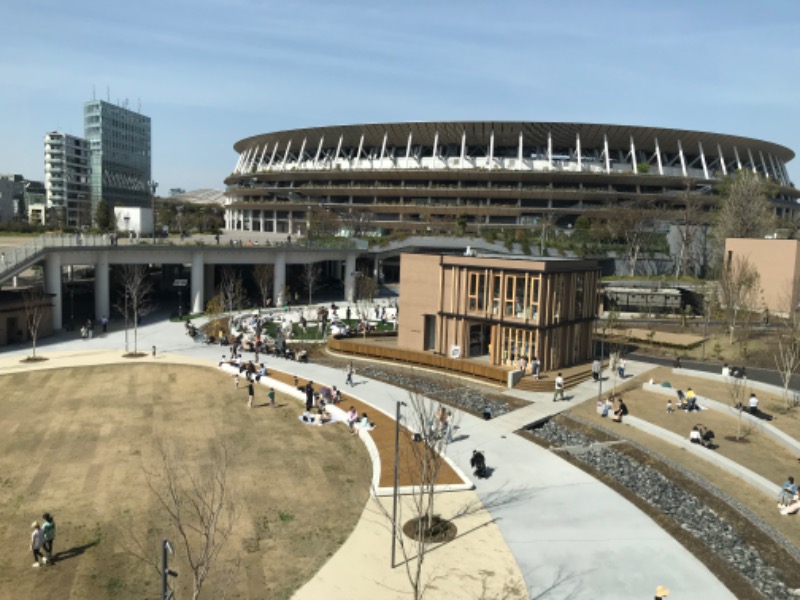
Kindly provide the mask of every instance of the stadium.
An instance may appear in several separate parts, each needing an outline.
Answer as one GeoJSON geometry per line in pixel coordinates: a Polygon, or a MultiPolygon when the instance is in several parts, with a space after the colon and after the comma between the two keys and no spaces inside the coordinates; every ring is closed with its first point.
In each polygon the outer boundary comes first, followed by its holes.
{"type": "Polygon", "coordinates": [[[232,173],[226,179],[226,228],[230,230],[304,235],[314,220],[341,235],[379,235],[396,232],[417,233],[452,232],[455,225],[466,232],[477,233],[486,228],[530,227],[547,218],[558,227],[569,227],[580,214],[607,220],[633,204],[666,211],[681,211],[691,197],[698,198],[706,216],[715,203],[715,185],[725,176],[745,168],[761,174],[778,184],[774,203],[777,217],[794,218],[799,194],[792,184],[785,165],[795,156],[790,148],[757,139],[707,132],[635,126],[545,122],[429,122],[370,124],[297,129],[251,136],[233,145],[239,157],[232,173]]]}

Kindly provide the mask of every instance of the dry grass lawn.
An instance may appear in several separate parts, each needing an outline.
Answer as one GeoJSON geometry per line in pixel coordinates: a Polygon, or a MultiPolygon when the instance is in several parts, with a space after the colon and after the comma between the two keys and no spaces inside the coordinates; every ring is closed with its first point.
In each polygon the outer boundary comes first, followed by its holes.
{"type": "MultiPolygon", "coordinates": [[[[598,415],[593,401],[575,407],[572,412],[623,437],[633,440],[694,472],[734,498],[781,532],[795,546],[800,547],[800,518],[779,516],[775,501],[780,486],[789,474],[800,478],[800,464],[797,457],[775,443],[756,428],[742,428],[747,434],[742,441],[735,441],[738,428],[737,411],[731,409],[729,414],[711,410],[688,413],[677,411],[671,415],[666,412],[667,396],[643,392],[641,382],[637,381],[624,391],[624,398],[631,414],[688,438],[692,426],[700,422],[715,431],[718,449],[713,450],[775,482],[775,497],[769,497],[716,467],[673,445],[625,424],[620,425],[598,415]]],[[[672,375],[671,369],[659,368],[647,374],[657,382],[667,380],[676,388],[685,390],[690,386],[700,395],[724,402],[728,402],[726,384],[672,375]]],[[[779,396],[757,392],[763,410],[779,417],[772,423],[794,437],[800,437],[800,408],[786,412],[779,396]]],[[[610,389],[610,385],[604,385],[604,390],[610,389]]]]}
{"type": "MultiPolygon", "coordinates": [[[[192,469],[206,465],[217,440],[223,441],[230,455],[229,486],[240,509],[237,524],[219,566],[238,564],[226,597],[248,599],[287,598],[319,569],[350,534],[366,504],[371,467],[364,445],[340,426],[308,427],[298,421],[299,403],[278,395],[279,408],[246,408],[246,389],[235,389],[231,379],[213,368],[128,364],[42,371],[3,376],[0,427],[0,598],[86,598],[135,599],[160,597],[158,574],[125,551],[133,536],[177,539],[147,486],[143,469],[156,467],[155,439],[168,440],[185,455],[192,469]],[[55,550],[60,560],[52,567],[33,569],[29,549],[30,523],[47,511],[54,513],[58,527],[55,550]]],[[[178,597],[188,597],[190,578],[179,552],[175,557],[178,597]]],[[[210,575],[206,597],[216,598],[225,582],[219,571],[210,575]]],[[[256,404],[266,403],[266,388],[257,387],[256,404]]]]}

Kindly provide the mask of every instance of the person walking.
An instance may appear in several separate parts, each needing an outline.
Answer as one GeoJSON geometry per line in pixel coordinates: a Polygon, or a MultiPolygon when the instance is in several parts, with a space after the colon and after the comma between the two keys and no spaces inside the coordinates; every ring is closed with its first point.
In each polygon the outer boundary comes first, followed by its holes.
{"type": "Polygon", "coordinates": [[[592,373],[593,381],[598,382],[600,381],[600,376],[602,368],[601,363],[599,359],[595,359],[592,364],[592,373]]]}
{"type": "Polygon", "coordinates": [[[564,380],[561,372],[559,372],[555,380],[555,391],[553,401],[556,402],[560,395],[560,400],[565,400],[564,391],[564,380]]]}
{"type": "Polygon", "coordinates": [[[620,358],[618,365],[618,373],[620,378],[624,380],[625,378],[625,362],[624,358],[620,358]]]}
{"type": "Polygon", "coordinates": [[[353,380],[354,370],[353,364],[351,360],[347,365],[346,370],[346,385],[354,386],[353,380]]]}
{"type": "Polygon", "coordinates": [[[42,542],[43,542],[41,531],[38,522],[34,521],[31,526],[33,530],[31,536],[30,550],[32,551],[35,562],[33,563],[32,567],[37,568],[40,566],[40,558],[45,559],[41,553],[42,542]]]}
{"type": "Polygon", "coordinates": [[[271,387],[268,393],[269,403],[270,401],[270,406],[274,408],[275,406],[275,392],[274,388],[271,387]]]}
{"type": "Polygon", "coordinates": [[[537,356],[534,356],[531,365],[532,374],[535,380],[539,380],[540,377],[541,363],[537,356]]]}
{"type": "Polygon", "coordinates": [[[53,555],[53,545],[56,534],[56,525],[54,519],[50,513],[43,513],[43,523],[41,529],[43,541],[43,547],[47,557],[43,557],[43,561],[53,565],[54,560],[53,555]]]}
{"type": "Polygon", "coordinates": [[[313,397],[314,393],[313,382],[309,381],[305,387],[306,401],[306,411],[311,411],[313,404],[313,397]]]}
{"type": "Polygon", "coordinates": [[[254,396],[254,385],[252,381],[250,380],[248,384],[248,408],[252,408],[253,404],[254,396]]]}
{"type": "Polygon", "coordinates": [[[101,321],[103,333],[107,333],[108,323],[109,321],[106,315],[102,315],[101,321]]]}

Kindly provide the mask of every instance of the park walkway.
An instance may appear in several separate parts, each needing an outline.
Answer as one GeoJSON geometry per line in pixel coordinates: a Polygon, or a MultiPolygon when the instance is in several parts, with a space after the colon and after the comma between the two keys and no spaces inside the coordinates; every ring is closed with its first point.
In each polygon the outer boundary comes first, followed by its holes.
{"type": "MultiPolygon", "coordinates": [[[[638,508],[592,477],[548,451],[514,434],[521,426],[596,397],[596,385],[587,382],[569,390],[567,402],[552,402],[552,394],[530,393],[531,405],[487,422],[463,411],[454,410],[457,429],[454,443],[448,449],[448,457],[463,473],[470,473],[469,460],[475,448],[484,451],[492,474],[487,480],[474,480],[475,492],[488,511],[488,518],[472,523],[465,534],[429,555],[431,572],[442,576],[428,597],[479,597],[483,579],[471,568],[482,555],[486,561],[512,555],[517,563],[496,574],[514,585],[520,571],[532,597],[556,586],[547,598],[651,598],[657,585],[667,585],[675,597],[725,599],[734,597],[711,572],[638,508]]],[[[369,503],[353,535],[296,597],[305,599],[324,589],[326,598],[403,598],[396,590],[405,588],[403,568],[389,569],[390,538],[384,521],[375,517],[375,509],[369,503]],[[353,577],[354,572],[369,576],[353,577]]],[[[154,320],[139,329],[139,348],[157,347],[157,355],[143,360],[202,363],[215,368],[227,349],[193,343],[180,324],[154,320]]],[[[120,361],[124,345],[122,332],[113,329],[108,335],[88,341],[62,334],[43,342],[39,351],[52,359],[23,369],[64,367],[120,361]]],[[[407,391],[356,375],[357,386],[347,392],[384,413],[393,415],[398,401],[407,401],[407,391]]],[[[267,366],[326,385],[344,385],[344,373],[318,364],[305,365],[268,357],[267,366]]],[[[19,360],[29,354],[29,348],[6,348],[0,355],[0,374],[20,370],[19,360]]],[[[465,501],[456,497],[462,492],[442,495],[442,510],[465,501]]],[[[642,376],[651,366],[628,361],[628,372],[642,376]]]]}

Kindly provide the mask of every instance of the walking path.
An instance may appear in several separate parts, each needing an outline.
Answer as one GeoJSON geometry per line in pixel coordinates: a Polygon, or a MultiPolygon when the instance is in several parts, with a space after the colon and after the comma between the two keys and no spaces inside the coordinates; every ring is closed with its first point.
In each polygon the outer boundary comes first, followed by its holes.
{"type": "MultiPolygon", "coordinates": [[[[487,518],[475,517],[454,541],[430,553],[425,566],[435,578],[426,598],[480,597],[482,584],[517,586],[520,570],[532,598],[552,589],[546,598],[650,598],[659,584],[671,589],[674,598],[735,598],[712,573],[638,508],[592,477],[547,450],[513,433],[521,427],[597,396],[597,385],[588,381],[568,391],[567,402],[552,402],[552,394],[533,393],[526,395],[534,404],[490,421],[454,409],[455,422],[459,425],[447,455],[460,470],[471,475],[469,460],[474,449],[484,450],[491,473],[489,479],[475,480],[475,492],[488,511],[487,518]],[[491,571],[498,561],[505,569],[491,571]]],[[[403,567],[389,568],[391,538],[384,519],[375,517],[375,505],[370,501],[356,529],[337,554],[296,594],[296,598],[391,598],[408,596],[397,590],[407,589],[403,567]]],[[[30,353],[30,347],[10,347],[0,353],[0,374],[33,369],[67,367],[121,361],[125,334],[112,326],[110,334],[83,341],[75,334],[62,334],[41,342],[39,352],[51,360],[22,366],[19,361],[30,353]]],[[[152,314],[139,330],[139,348],[148,351],[156,345],[157,354],[140,360],[206,364],[215,367],[227,348],[193,343],[179,323],[158,322],[152,314]]],[[[407,401],[407,392],[392,385],[355,376],[359,385],[346,391],[392,416],[398,401],[407,401]]],[[[301,364],[268,357],[267,366],[337,387],[344,384],[344,372],[316,364],[301,364]]],[[[468,501],[472,492],[455,492],[442,497],[443,514],[468,501]]],[[[651,366],[628,361],[628,372],[643,375],[651,366]]]]}

